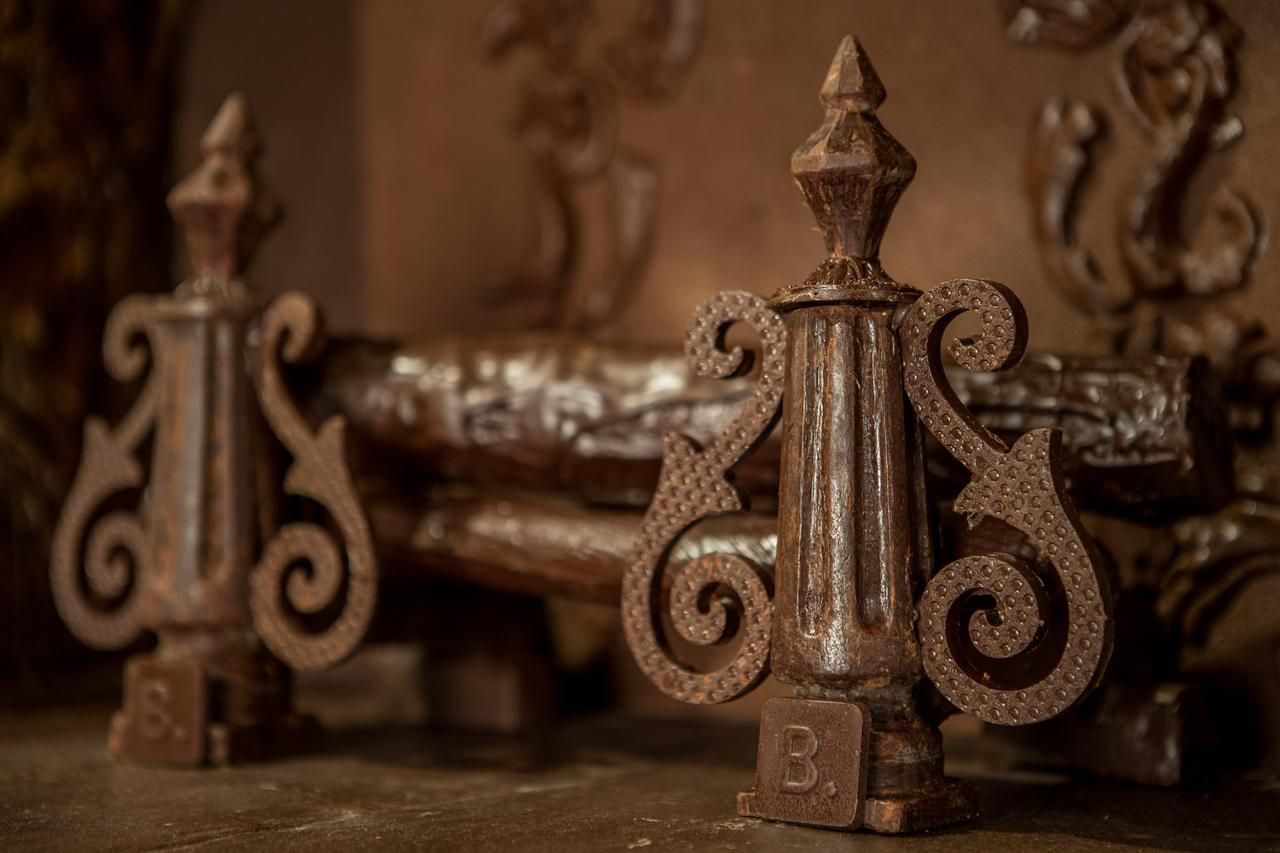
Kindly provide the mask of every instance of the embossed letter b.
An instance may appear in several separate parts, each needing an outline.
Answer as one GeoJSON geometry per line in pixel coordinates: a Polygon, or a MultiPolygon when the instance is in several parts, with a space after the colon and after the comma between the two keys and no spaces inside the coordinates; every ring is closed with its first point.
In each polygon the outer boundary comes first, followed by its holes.
{"type": "Polygon", "coordinates": [[[819,743],[817,737],[810,727],[799,725],[788,725],[783,728],[782,741],[787,758],[781,787],[783,792],[798,794],[807,792],[815,786],[818,780],[818,771],[812,759],[818,749],[819,743]]]}

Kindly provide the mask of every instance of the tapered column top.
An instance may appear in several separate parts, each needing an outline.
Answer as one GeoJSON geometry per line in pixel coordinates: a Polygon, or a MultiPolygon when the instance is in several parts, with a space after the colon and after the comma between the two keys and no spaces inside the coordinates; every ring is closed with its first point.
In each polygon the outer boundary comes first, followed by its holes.
{"type": "Polygon", "coordinates": [[[860,43],[853,36],[846,36],[838,49],[819,94],[827,112],[823,125],[800,146],[792,156],[792,172],[823,233],[832,257],[849,257],[870,260],[878,257],[880,242],[899,197],[915,174],[916,162],[901,144],[883,128],[874,112],[886,97],[885,90],[860,43]]]}
{"type": "Polygon", "coordinates": [[[192,267],[192,280],[230,280],[242,273],[261,237],[278,220],[278,209],[265,191],[255,166],[260,144],[248,104],[243,95],[235,92],[226,99],[201,139],[202,162],[170,192],[167,200],[172,216],[181,227],[192,267]]]}
{"type": "Polygon", "coordinates": [[[915,174],[915,159],[880,123],[875,113],[887,93],[858,39],[847,35],[839,46],[819,93],[827,113],[821,126],[792,155],[792,173],[825,238],[831,258],[802,285],[779,294],[774,303],[784,308],[800,302],[858,300],[906,302],[918,293],[891,280],[879,269],[879,247],[897,201],[915,174]]]}

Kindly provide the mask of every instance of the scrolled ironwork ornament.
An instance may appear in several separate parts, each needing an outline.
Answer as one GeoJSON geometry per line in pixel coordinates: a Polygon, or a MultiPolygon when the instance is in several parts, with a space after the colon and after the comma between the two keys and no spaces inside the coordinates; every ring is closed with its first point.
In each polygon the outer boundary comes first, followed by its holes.
{"type": "Polygon", "coordinates": [[[346,591],[338,614],[322,632],[309,632],[288,609],[301,616],[317,613],[332,605],[341,595],[344,582],[343,559],[330,532],[311,521],[285,524],[267,543],[252,578],[250,600],[255,628],[273,653],[288,665],[304,670],[327,667],[351,655],[363,637],[376,605],[377,571],[369,528],[345,460],[346,420],[333,415],[313,434],[296,407],[281,371],[280,358],[292,363],[310,360],[317,352],[322,335],[317,305],[302,293],[286,293],[274,301],[262,315],[262,364],[256,374],[259,399],[266,421],[294,459],[284,478],[285,492],[316,501],[330,513],[346,545],[346,591]]]}
{"type": "Polygon", "coordinates": [[[1054,636],[1047,583],[1027,562],[1006,554],[970,556],[945,566],[927,584],[920,605],[920,631],[926,673],[947,699],[960,709],[994,724],[1026,724],[1052,718],[1076,703],[1101,678],[1111,646],[1111,607],[1108,583],[1095,567],[1101,562],[1068,497],[1062,477],[1061,429],[1034,429],[1022,435],[1011,448],[980,424],[957,399],[944,372],[941,355],[942,335],[949,321],[969,310],[981,317],[981,335],[951,342],[950,351],[958,365],[978,372],[1013,368],[1021,359],[1027,339],[1027,320],[1017,297],[1005,286],[985,280],[955,280],[923,296],[908,310],[901,330],[908,395],[922,423],[974,476],[953,503],[956,511],[968,515],[973,523],[989,516],[1019,530],[1053,568],[1066,605],[1065,636],[1054,636]],[[974,608],[972,600],[985,596],[995,607],[974,608]]]}
{"type": "Polygon", "coordinates": [[[150,364],[141,395],[116,429],[93,417],[86,425],[83,458],[55,533],[50,579],[60,614],[74,635],[95,648],[122,649],[147,630],[159,638],[156,652],[134,656],[126,665],[124,709],[114,717],[108,745],[114,755],[137,762],[187,765],[228,762],[291,749],[313,728],[291,709],[289,675],[279,661],[302,670],[330,665],[353,650],[371,619],[377,576],[370,536],[345,464],[342,419],[331,419],[313,436],[292,405],[278,359],[297,360],[318,344],[316,307],[299,294],[286,294],[264,312],[239,276],[255,245],[275,219],[275,207],[260,190],[253,163],[259,146],[244,98],[234,94],[225,102],[202,139],[203,161],[169,196],[169,206],[184,233],[194,273],[170,295],[129,297],[116,307],[106,327],[104,350],[107,369],[118,381],[136,381],[150,364]],[[316,525],[287,524],[270,539],[255,570],[254,550],[272,531],[262,529],[264,520],[275,515],[275,499],[265,489],[266,439],[256,407],[294,458],[283,488],[311,499],[331,514],[346,544],[346,568],[328,533],[316,525]],[[150,440],[149,471],[138,456],[150,440]],[[260,324],[263,347],[255,343],[254,326],[260,324]],[[121,509],[132,498],[137,510],[121,509]]]}
{"type": "Polygon", "coordinates": [[[746,293],[721,293],[697,309],[685,352],[698,375],[741,376],[750,366],[743,350],[724,348],[727,327],[744,320],[760,334],[764,360],[754,392],[730,427],[705,449],[679,433],[666,436],[661,478],[623,580],[622,605],[628,643],[642,670],[665,694],[690,703],[722,702],[744,694],[770,670],[797,695],[768,701],[762,714],[755,790],[738,795],[739,814],[835,828],[909,832],[969,819],[978,811],[972,786],[944,778],[938,724],[952,706],[999,724],[1024,724],[1048,718],[1077,702],[1101,678],[1112,642],[1109,586],[1063,487],[1060,430],[1035,428],[1008,447],[974,419],[949,385],[940,360],[944,329],[954,316],[974,310],[983,324],[982,335],[950,345],[958,364],[970,370],[1006,369],[1019,361],[1027,340],[1026,318],[1013,292],[994,282],[958,279],[925,294],[893,280],[878,261],[880,242],[896,202],[914,175],[915,160],[880,124],[875,113],[886,93],[859,42],[845,38],[821,89],[827,120],[793,155],[792,170],[832,253],[807,280],[781,290],[768,302],[746,293]],[[731,471],[763,441],[782,411],[777,551],[773,575],[732,553],[712,553],[670,570],[665,563],[678,536],[703,517],[744,508],[731,483],[731,471]],[[1036,561],[1003,554],[967,557],[933,572],[933,531],[925,491],[921,423],[973,474],[954,505],[973,519],[994,517],[1027,535],[1036,561]],[[722,643],[738,628],[742,642],[730,664],[702,673],[681,662],[661,630],[667,621],[686,642],[722,643]]]}
{"type": "Polygon", "coordinates": [[[762,299],[746,292],[728,292],[715,295],[696,310],[686,338],[685,353],[693,372],[700,377],[729,379],[750,371],[755,354],[740,347],[725,349],[725,334],[734,323],[747,323],[759,333],[764,356],[754,392],[722,434],[704,449],[685,436],[673,432],[665,437],[662,467],[655,496],[646,515],[623,581],[623,623],[627,641],[642,670],[663,692],[677,700],[699,704],[713,704],[731,700],[752,689],[767,672],[771,620],[770,581],[755,564],[734,554],[707,554],[684,565],[674,573],[668,615],[677,633],[691,644],[710,645],[732,639],[729,629],[741,624],[742,641],[735,659],[713,672],[701,673],[680,662],[663,634],[661,607],[663,576],[671,546],[682,533],[701,518],[746,509],[746,498],[732,485],[732,469],[764,439],[776,423],[780,410],[785,362],[785,332],[780,316],[762,299]]]}
{"type": "MultiPolygon", "coordinates": [[[[76,637],[92,647],[108,650],[124,648],[140,636],[143,623],[141,578],[149,574],[145,565],[150,556],[145,543],[145,522],[134,512],[119,510],[94,522],[99,506],[113,495],[143,487],[143,467],[135,455],[155,424],[157,391],[155,377],[147,376],[141,393],[115,430],[100,418],[91,417],[86,421],[82,460],[63,507],[52,541],[51,578],[54,600],[62,619],[76,637]]],[[[104,360],[109,374],[120,383],[138,380],[148,366],[151,349],[149,327],[151,320],[147,297],[131,296],[121,302],[109,318],[104,334],[104,360]]]]}

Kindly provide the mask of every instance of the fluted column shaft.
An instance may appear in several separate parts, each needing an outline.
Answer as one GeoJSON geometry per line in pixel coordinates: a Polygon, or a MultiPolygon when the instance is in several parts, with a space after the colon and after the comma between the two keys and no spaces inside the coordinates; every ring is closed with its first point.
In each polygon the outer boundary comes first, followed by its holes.
{"type": "Polygon", "coordinates": [[[246,497],[254,493],[252,450],[252,391],[244,357],[246,326],[254,308],[248,300],[196,300],[166,300],[157,306],[155,333],[160,350],[160,417],[155,434],[149,500],[152,558],[156,581],[149,587],[149,622],[164,635],[167,629],[249,625],[247,586],[256,548],[252,501],[246,497]]]}
{"type": "Polygon", "coordinates": [[[926,575],[928,554],[914,510],[923,487],[918,466],[908,459],[907,416],[893,305],[849,303],[791,307],[786,317],[789,343],[783,427],[783,465],[780,485],[775,640],[771,667],[780,680],[802,688],[833,690],[913,685],[923,677],[914,625],[915,582],[926,575]]]}

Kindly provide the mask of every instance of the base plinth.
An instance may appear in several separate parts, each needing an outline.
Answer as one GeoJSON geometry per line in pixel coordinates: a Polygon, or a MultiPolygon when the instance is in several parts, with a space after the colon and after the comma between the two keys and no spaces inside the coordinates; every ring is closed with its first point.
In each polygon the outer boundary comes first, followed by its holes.
{"type": "Polygon", "coordinates": [[[123,707],[112,719],[107,747],[114,757],[130,763],[175,766],[223,765],[309,750],[318,739],[320,727],[312,718],[294,713],[288,705],[289,687],[287,678],[275,662],[227,672],[190,659],[163,659],[156,655],[140,655],[126,663],[123,707]]]}
{"type": "Polygon", "coordinates": [[[978,817],[979,811],[977,791],[970,783],[946,778],[938,790],[915,797],[891,798],[869,798],[865,807],[864,827],[879,833],[890,834],[912,833],[968,821],[978,817]]]}
{"type": "Polygon", "coordinates": [[[977,792],[969,783],[941,778],[940,770],[911,795],[877,796],[868,794],[868,779],[875,756],[871,748],[872,718],[867,706],[861,702],[779,698],[767,701],[762,712],[755,789],[738,794],[737,810],[741,816],[845,830],[867,829],[888,834],[916,832],[969,820],[978,815],[977,792]]]}

